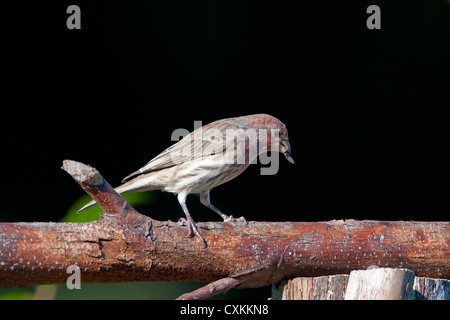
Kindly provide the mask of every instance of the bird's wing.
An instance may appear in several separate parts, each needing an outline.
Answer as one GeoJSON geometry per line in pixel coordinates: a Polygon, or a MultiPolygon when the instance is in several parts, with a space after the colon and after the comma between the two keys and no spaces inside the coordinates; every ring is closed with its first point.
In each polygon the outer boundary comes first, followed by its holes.
{"type": "Polygon", "coordinates": [[[167,168],[196,159],[213,155],[219,152],[226,152],[226,141],[225,130],[221,131],[220,127],[215,129],[215,122],[214,122],[195,130],[176,143],[165,150],[151,160],[144,166],[123,179],[123,183],[138,175],[167,168]]]}

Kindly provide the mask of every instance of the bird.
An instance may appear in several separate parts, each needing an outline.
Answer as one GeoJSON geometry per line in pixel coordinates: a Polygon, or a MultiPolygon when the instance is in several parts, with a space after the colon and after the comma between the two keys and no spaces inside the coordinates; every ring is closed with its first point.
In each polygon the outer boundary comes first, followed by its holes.
{"type": "MultiPolygon", "coordinates": [[[[255,163],[258,156],[271,150],[271,158],[275,154],[283,154],[288,161],[294,164],[291,151],[286,125],[275,117],[267,114],[254,114],[244,116],[221,119],[210,123],[196,129],[159,154],[138,170],[133,172],[124,178],[121,185],[115,188],[116,193],[137,192],[160,190],[176,194],[179,203],[186,217],[189,238],[197,235],[206,248],[208,244],[201,234],[186,205],[186,199],[189,194],[199,194],[200,202],[220,216],[224,222],[232,222],[241,221],[247,224],[245,218],[236,219],[223,213],[210,202],[210,190],[239,176],[251,163],[255,163]]],[[[77,211],[79,213],[96,204],[93,200],[77,211]]]]}

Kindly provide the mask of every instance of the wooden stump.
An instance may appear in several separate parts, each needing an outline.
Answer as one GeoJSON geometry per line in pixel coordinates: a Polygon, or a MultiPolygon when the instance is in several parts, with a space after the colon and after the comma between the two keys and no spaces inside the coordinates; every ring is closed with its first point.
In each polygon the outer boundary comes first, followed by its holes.
{"type": "Polygon", "coordinates": [[[335,275],[333,276],[309,277],[300,277],[289,280],[282,281],[278,286],[272,286],[272,299],[275,300],[343,300],[345,295],[346,288],[349,276],[347,275],[335,275]]]}
{"type": "Polygon", "coordinates": [[[376,269],[351,271],[344,300],[410,300],[413,296],[414,273],[407,269],[378,268],[376,269]]]}
{"type": "Polygon", "coordinates": [[[450,300],[450,281],[443,279],[436,279],[421,277],[415,277],[414,273],[408,269],[377,268],[373,269],[352,271],[349,275],[338,275],[315,277],[300,277],[288,280],[284,280],[277,285],[272,285],[272,300],[278,300],[385,300],[394,300],[398,299],[409,300],[450,300]]]}
{"type": "Polygon", "coordinates": [[[414,300],[450,300],[450,281],[443,279],[434,279],[423,277],[416,277],[413,288],[414,290],[414,300]]]}

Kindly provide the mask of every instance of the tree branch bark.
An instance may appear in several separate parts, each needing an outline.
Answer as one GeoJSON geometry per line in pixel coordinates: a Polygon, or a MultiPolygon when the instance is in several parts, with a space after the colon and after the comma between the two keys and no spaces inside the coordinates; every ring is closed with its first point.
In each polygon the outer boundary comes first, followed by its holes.
{"type": "Polygon", "coordinates": [[[80,266],[82,282],[159,281],[203,281],[215,282],[179,298],[184,299],[202,298],[234,288],[260,287],[298,276],[316,276],[349,273],[353,270],[364,269],[371,265],[377,265],[381,267],[408,268],[418,276],[450,279],[450,222],[376,221],[335,220],[326,222],[251,222],[247,225],[222,222],[197,223],[208,244],[206,249],[198,238],[187,238],[187,227],[171,221],[156,221],[135,211],[126,201],[122,199],[94,168],[74,161],[64,161],[64,168],[105,211],[97,221],[86,223],[0,223],[0,287],[15,287],[54,283],[65,283],[69,275],[65,272],[69,265],[80,266]]]}

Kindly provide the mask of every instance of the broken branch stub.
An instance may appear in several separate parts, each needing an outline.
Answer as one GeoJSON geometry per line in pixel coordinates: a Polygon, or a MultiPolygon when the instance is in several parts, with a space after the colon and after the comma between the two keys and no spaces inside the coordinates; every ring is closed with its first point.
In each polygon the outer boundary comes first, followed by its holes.
{"type": "Polygon", "coordinates": [[[71,160],[64,160],[63,163],[62,169],[71,175],[74,179],[92,198],[103,210],[107,215],[118,215],[124,218],[127,214],[127,211],[135,211],[112,187],[94,167],[78,162],[71,160]]]}
{"type": "Polygon", "coordinates": [[[78,162],[71,160],[64,160],[63,163],[62,169],[71,175],[78,183],[83,184],[94,186],[101,186],[105,181],[101,175],[94,167],[78,162]]]}

